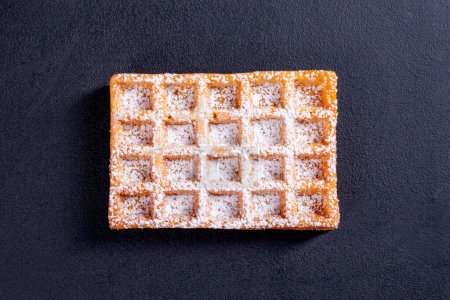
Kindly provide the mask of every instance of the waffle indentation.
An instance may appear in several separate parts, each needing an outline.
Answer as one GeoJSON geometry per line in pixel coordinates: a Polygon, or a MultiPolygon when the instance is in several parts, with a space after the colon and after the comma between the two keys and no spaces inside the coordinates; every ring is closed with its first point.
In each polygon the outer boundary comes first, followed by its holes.
{"type": "Polygon", "coordinates": [[[167,179],[170,181],[194,181],[198,179],[197,172],[197,168],[195,160],[192,158],[186,158],[182,157],[182,158],[173,157],[171,158],[166,158],[167,170],[167,179]]]}
{"type": "Polygon", "coordinates": [[[322,122],[313,122],[301,121],[297,121],[296,124],[296,137],[298,142],[301,143],[311,144],[312,143],[319,143],[323,142],[323,127],[322,122]]]}
{"type": "Polygon", "coordinates": [[[237,90],[236,86],[228,86],[224,87],[210,87],[210,103],[212,108],[217,109],[231,109],[238,108],[238,102],[236,98],[236,94],[237,90]]]}
{"type": "Polygon", "coordinates": [[[167,138],[168,144],[173,145],[191,145],[195,144],[196,140],[195,133],[195,126],[192,124],[168,124],[167,127],[167,138]]]}
{"type": "Polygon", "coordinates": [[[149,219],[151,216],[151,196],[121,196],[121,210],[123,215],[127,217],[127,219],[132,220],[149,219]]]}
{"type": "Polygon", "coordinates": [[[236,157],[220,157],[218,158],[209,158],[208,163],[208,180],[215,181],[240,181],[240,168],[239,159],[236,157]]]}
{"type": "Polygon", "coordinates": [[[295,97],[300,105],[319,106],[320,106],[322,102],[320,92],[320,88],[316,86],[312,85],[304,85],[300,84],[295,86],[295,97]]]}
{"type": "Polygon", "coordinates": [[[127,87],[123,90],[122,98],[122,102],[124,107],[125,107],[129,110],[137,110],[141,111],[144,110],[148,110],[152,108],[152,102],[151,91],[149,88],[138,85],[135,85],[127,87]]]}
{"type": "Polygon", "coordinates": [[[323,196],[324,195],[319,194],[307,195],[299,194],[296,196],[297,210],[299,215],[305,215],[322,214],[323,196]]]}
{"type": "Polygon", "coordinates": [[[180,216],[189,217],[194,215],[195,201],[195,195],[191,193],[185,193],[179,192],[181,193],[170,193],[165,195],[164,212],[167,217],[174,216],[180,216]]]}
{"type": "Polygon", "coordinates": [[[281,84],[264,83],[262,84],[253,86],[252,101],[254,105],[261,106],[277,106],[275,107],[281,106],[281,84]]]}
{"type": "Polygon", "coordinates": [[[239,143],[239,128],[238,123],[234,122],[235,123],[211,123],[209,127],[210,129],[210,140],[213,145],[219,146],[238,145],[239,143]]]}
{"type": "Polygon", "coordinates": [[[253,125],[254,143],[258,145],[275,145],[282,144],[282,136],[283,138],[282,129],[282,122],[278,119],[262,119],[258,120],[254,120],[253,125]]]}
{"type": "Polygon", "coordinates": [[[132,160],[123,160],[123,177],[126,184],[133,183],[137,183],[151,180],[151,164],[150,160],[138,159],[132,160]]]}
{"type": "Polygon", "coordinates": [[[233,194],[227,193],[229,194],[209,194],[210,216],[214,218],[233,218],[238,217],[239,213],[239,194],[233,194]]]}
{"type": "Polygon", "coordinates": [[[300,179],[314,180],[323,179],[323,165],[321,159],[315,158],[306,158],[300,157],[296,159],[296,170],[297,178],[300,179]]]}
{"type": "Polygon", "coordinates": [[[254,157],[252,160],[252,177],[254,181],[274,181],[283,179],[283,162],[281,158],[275,157],[271,158],[271,157],[266,158],[262,157],[254,157]]]}
{"type": "Polygon", "coordinates": [[[180,110],[189,110],[195,108],[195,90],[194,86],[170,85],[167,88],[167,102],[169,109],[180,110]]]}
{"type": "Polygon", "coordinates": [[[151,124],[123,124],[123,142],[127,144],[133,145],[148,146],[153,146],[153,133],[151,124]]]}
{"type": "Polygon", "coordinates": [[[281,214],[281,198],[280,194],[276,193],[254,193],[252,198],[253,204],[253,212],[254,216],[261,217],[272,216],[281,214]]]}

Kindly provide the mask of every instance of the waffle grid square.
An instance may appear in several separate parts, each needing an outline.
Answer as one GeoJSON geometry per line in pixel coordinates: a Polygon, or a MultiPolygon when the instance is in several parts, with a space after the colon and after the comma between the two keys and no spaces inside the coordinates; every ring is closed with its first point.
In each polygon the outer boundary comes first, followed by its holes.
{"type": "Polygon", "coordinates": [[[339,222],[339,211],[336,187],[336,136],[337,104],[336,93],[337,77],[333,71],[285,71],[281,72],[261,72],[233,74],[116,74],[111,79],[111,148],[109,218],[110,227],[114,229],[137,228],[175,228],[272,229],[309,229],[326,230],[336,228],[339,222]]]}

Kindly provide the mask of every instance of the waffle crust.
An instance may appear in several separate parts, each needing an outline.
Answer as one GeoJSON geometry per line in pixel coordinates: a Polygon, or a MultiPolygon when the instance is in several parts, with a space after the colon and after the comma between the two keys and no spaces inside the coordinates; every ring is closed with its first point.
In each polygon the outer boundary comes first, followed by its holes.
{"type": "Polygon", "coordinates": [[[333,71],[271,71],[235,74],[116,74],[110,79],[111,112],[109,222],[111,229],[146,228],[197,228],[252,229],[330,230],[337,228],[339,220],[336,167],[337,77],[333,71]]]}

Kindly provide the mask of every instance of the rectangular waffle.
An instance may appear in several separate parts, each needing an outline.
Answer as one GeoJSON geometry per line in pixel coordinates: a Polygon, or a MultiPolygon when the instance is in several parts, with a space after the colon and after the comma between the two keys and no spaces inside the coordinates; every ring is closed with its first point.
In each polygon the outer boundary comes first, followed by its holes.
{"type": "Polygon", "coordinates": [[[307,229],[326,230],[336,228],[339,222],[339,211],[336,187],[336,136],[337,104],[336,93],[337,77],[333,71],[286,71],[282,72],[261,72],[234,74],[116,74],[110,80],[111,104],[111,137],[109,222],[112,229],[141,228],[208,228],[241,229],[307,229]]]}

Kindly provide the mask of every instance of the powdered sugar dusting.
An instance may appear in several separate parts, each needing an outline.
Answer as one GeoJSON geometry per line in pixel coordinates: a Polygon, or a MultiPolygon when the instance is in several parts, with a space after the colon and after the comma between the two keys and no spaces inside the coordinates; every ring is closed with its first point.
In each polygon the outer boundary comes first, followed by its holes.
{"type": "Polygon", "coordinates": [[[297,206],[297,210],[299,215],[308,215],[320,213],[322,209],[323,196],[319,194],[315,194],[313,195],[297,195],[296,200],[297,206]]]}
{"type": "Polygon", "coordinates": [[[154,74],[150,75],[132,74],[115,75],[111,80],[111,175],[109,217],[111,228],[180,228],[275,229],[335,229],[339,220],[338,202],[335,184],[337,103],[336,98],[336,77],[333,72],[319,71],[293,71],[289,72],[260,72],[240,74],[154,74]]]}
{"type": "Polygon", "coordinates": [[[168,124],[167,127],[167,135],[168,143],[172,145],[191,145],[195,144],[195,129],[193,124],[168,124]]]}
{"type": "Polygon", "coordinates": [[[281,198],[279,194],[253,194],[253,214],[258,217],[262,217],[274,215],[280,215],[281,198]]]}
{"type": "Polygon", "coordinates": [[[239,159],[232,157],[230,158],[210,158],[208,164],[208,180],[217,181],[235,181],[239,180],[239,172],[240,174],[239,165],[239,159]]]}
{"type": "Polygon", "coordinates": [[[252,100],[255,105],[262,106],[280,106],[281,102],[281,85],[279,84],[264,83],[261,85],[257,85],[253,87],[252,100]]]}
{"type": "Polygon", "coordinates": [[[123,127],[124,131],[123,132],[123,141],[127,144],[136,145],[140,145],[144,146],[145,145],[149,146],[153,145],[153,135],[152,126],[149,124],[142,124],[138,125],[130,124],[124,124],[123,127]]]}
{"type": "Polygon", "coordinates": [[[283,170],[282,160],[279,158],[267,158],[269,159],[261,158],[254,158],[252,161],[252,172],[254,181],[265,181],[282,180],[283,170]]]}
{"type": "Polygon", "coordinates": [[[210,194],[209,196],[210,212],[210,216],[214,218],[231,218],[238,217],[238,207],[239,199],[237,194],[210,194]]]}
{"type": "Polygon", "coordinates": [[[151,164],[149,160],[123,160],[123,166],[124,174],[123,178],[127,180],[127,182],[132,183],[136,183],[145,181],[149,181],[151,178],[151,164]]]}
{"type": "Polygon", "coordinates": [[[123,90],[122,102],[125,107],[130,110],[147,110],[151,109],[151,90],[140,85],[134,85],[123,90]]]}
{"type": "Polygon", "coordinates": [[[298,101],[299,104],[301,105],[320,106],[321,104],[320,88],[312,85],[297,85],[295,91],[295,96],[298,101]]]}
{"type": "Polygon", "coordinates": [[[186,109],[193,109],[195,105],[195,88],[192,86],[188,86],[168,85],[167,88],[167,99],[168,107],[171,109],[181,110],[186,109]]]}
{"type": "Polygon", "coordinates": [[[253,121],[253,126],[254,140],[256,144],[261,145],[276,145],[282,143],[282,134],[281,132],[282,128],[281,121],[277,119],[265,119],[253,121]]]}
{"type": "Polygon", "coordinates": [[[230,87],[214,87],[210,88],[210,95],[211,107],[218,109],[230,109],[235,108],[237,107],[236,94],[236,86],[232,86],[230,87]]]}
{"type": "Polygon", "coordinates": [[[213,144],[221,146],[226,145],[239,145],[239,129],[237,123],[211,123],[209,129],[210,127],[210,139],[213,144]]]}
{"type": "Polygon", "coordinates": [[[151,217],[151,210],[150,208],[151,204],[151,200],[150,196],[132,196],[128,197],[124,196],[122,199],[122,206],[121,204],[122,213],[130,220],[134,220],[147,219],[151,217]]]}
{"type": "Polygon", "coordinates": [[[191,194],[168,194],[166,196],[165,209],[166,216],[179,215],[188,217],[193,215],[194,211],[194,203],[195,197],[191,194]]]}
{"type": "Polygon", "coordinates": [[[315,143],[321,143],[323,140],[323,127],[321,122],[311,122],[297,121],[296,124],[296,133],[297,141],[300,143],[304,143],[308,144],[315,143]]]}
{"type": "Polygon", "coordinates": [[[197,179],[196,172],[196,168],[195,163],[193,159],[188,159],[182,158],[180,159],[172,158],[166,160],[167,166],[167,179],[175,181],[191,181],[197,179]]]}
{"type": "Polygon", "coordinates": [[[320,159],[312,158],[297,158],[296,161],[296,167],[297,175],[299,179],[323,179],[322,162],[320,159]]]}

